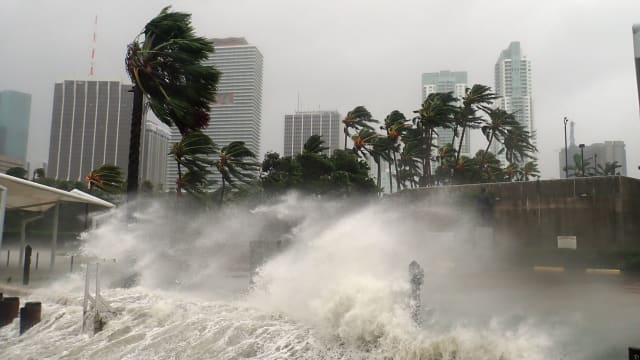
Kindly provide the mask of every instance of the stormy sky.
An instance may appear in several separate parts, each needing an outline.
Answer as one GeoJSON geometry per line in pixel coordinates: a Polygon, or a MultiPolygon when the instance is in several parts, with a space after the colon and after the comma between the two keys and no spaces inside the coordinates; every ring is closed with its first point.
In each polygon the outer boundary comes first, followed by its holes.
{"type": "MultiPolygon", "coordinates": [[[[89,70],[94,18],[98,14],[96,79],[129,81],[123,65],[126,44],[138,34],[146,22],[167,5],[193,14],[193,23],[199,35],[210,37],[243,36],[264,54],[264,74],[262,128],[262,152],[283,150],[283,115],[296,109],[299,92],[301,110],[336,109],[343,114],[357,105],[364,105],[380,120],[396,108],[409,116],[420,104],[420,73],[444,70],[468,71],[469,82],[493,86],[493,69],[500,52],[512,41],[520,41],[524,53],[532,62],[534,118],[540,152],[539,160],[543,178],[559,177],[558,152],[564,145],[562,118],[566,116],[576,122],[576,142],[588,144],[608,140],[624,140],[627,146],[627,165],[631,176],[640,177],[640,119],[635,81],[631,25],[640,22],[640,0],[597,1],[593,0],[446,0],[241,0],[143,1],[121,0],[1,0],[0,5],[0,87],[32,93],[31,135],[29,143],[29,159],[36,164],[47,160],[54,83],[67,79],[86,79],[89,70]]],[[[472,139],[472,149],[483,147],[486,142],[478,133],[472,139]]]]}

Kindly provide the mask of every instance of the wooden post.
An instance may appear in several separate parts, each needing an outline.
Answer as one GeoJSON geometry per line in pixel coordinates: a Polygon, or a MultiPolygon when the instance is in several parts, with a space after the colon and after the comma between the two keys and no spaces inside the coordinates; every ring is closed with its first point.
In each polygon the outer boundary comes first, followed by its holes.
{"type": "Polygon", "coordinates": [[[20,336],[29,329],[41,321],[41,314],[42,306],[40,302],[27,302],[24,307],[20,309],[20,336]]]}
{"type": "Polygon", "coordinates": [[[19,310],[19,297],[4,297],[0,303],[0,326],[10,325],[14,319],[18,316],[19,310]]]}
{"type": "Polygon", "coordinates": [[[51,250],[50,267],[50,271],[54,271],[56,253],[57,249],[58,229],[59,217],[59,213],[60,203],[56,203],[54,207],[54,216],[52,228],[52,235],[51,250]]]}
{"type": "Polygon", "coordinates": [[[73,254],[72,256],[71,254],[70,265],[70,272],[73,272],[74,258],[73,254]]]}
{"type": "Polygon", "coordinates": [[[36,252],[35,270],[38,270],[39,256],[39,252],[36,252]]]}
{"type": "Polygon", "coordinates": [[[32,248],[29,244],[25,248],[24,258],[23,279],[23,285],[28,285],[29,283],[30,271],[32,248]]]}
{"type": "Polygon", "coordinates": [[[10,251],[8,248],[7,253],[7,258],[6,267],[9,267],[10,261],[10,251]]]}

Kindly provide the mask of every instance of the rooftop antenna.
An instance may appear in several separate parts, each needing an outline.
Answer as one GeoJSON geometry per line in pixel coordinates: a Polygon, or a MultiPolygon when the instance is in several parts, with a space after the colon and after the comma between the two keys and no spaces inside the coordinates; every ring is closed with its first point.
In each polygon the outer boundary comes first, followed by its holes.
{"type": "Polygon", "coordinates": [[[98,16],[96,15],[94,23],[93,37],[92,42],[92,46],[91,59],[90,64],[89,77],[93,77],[94,75],[95,60],[96,44],[96,34],[97,30],[98,16]]]}
{"type": "Polygon", "coordinates": [[[298,90],[297,95],[297,108],[296,112],[300,112],[300,93],[298,90]]]}

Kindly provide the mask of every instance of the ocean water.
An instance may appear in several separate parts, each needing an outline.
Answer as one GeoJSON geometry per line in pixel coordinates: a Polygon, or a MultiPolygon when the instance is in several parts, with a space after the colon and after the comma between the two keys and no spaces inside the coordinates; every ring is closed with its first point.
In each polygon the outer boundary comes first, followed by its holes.
{"type": "Polygon", "coordinates": [[[515,274],[499,266],[499,252],[470,216],[459,209],[420,203],[409,205],[390,202],[322,202],[291,195],[257,208],[230,208],[220,212],[178,217],[158,204],[139,210],[136,224],[127,227],[124,213],[115,213],[97,229],[84,235],[83,253],[102,260],[102,296],[114,309],[101,333],[82,332],[82,309],[84,274],[80,270],[37,290],[21,301],[42,301],[43,321],[19,337],[17,320],[0,330],[0,357],[4,359],[430,359],[436,360],[485,359],[609,359],[626,357],[626,347],[639,343],[638,295],[627,294],[615,284],[604,281],[578,282],[568,279],[515,274]],[[417,326],[411,319],[408,300],[410,289],[407,265],[414,259],[425,269],[425,282],[422,288],[422,326],[417,326]],[[255,273],[248,267],[250,242],[284,237],[288,245],[263,262],[255,273]],[[123,279],[136,278],[134,287],[122,288],[123,279]]]}

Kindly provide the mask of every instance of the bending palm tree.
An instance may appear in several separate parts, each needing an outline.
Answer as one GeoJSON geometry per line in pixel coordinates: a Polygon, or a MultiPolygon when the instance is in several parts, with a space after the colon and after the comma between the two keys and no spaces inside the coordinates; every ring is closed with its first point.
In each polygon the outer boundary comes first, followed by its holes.
{"type": "Polygon", "coordinates": [[[485,149],[480,162],[480,167],[484,166],[486,157],[488,153],[493,140],[503,143],[503,139],[507,136],[508,131],[512,126],[520,126],[514,115],[502,109],[498,108],[490,110],[488,114],[490,119],[481,129],[488,141],[487,147],[485,149]]]}
{"type": "MultiPolygon", "coordinates": [[[[466,88],[464,97],[462,99],[462,106],[460,110],[456,115],[456,129],[454,129],[454,140],[456,132],[458,126],[462,129],[456,155],[456,162],[458,162],[460,158],[462,146],[467,128],[472,129],[477,129],[480,125],[482,119],[476,114],[478,110],[489,111],[488,105],[489,107],[497,97],[497,95],[491,92],[491,88],[485,85],[475,84],[470,88],[466,88]]],[[[452,145],[455,143],[452,139],[452,145]]]]}
{"type": "Polygon", "coordinates": [[[184,187],[189,193],[200,192],[198,186],[203,185],[205,189],[207,184],[206,175],[210,173],[208,167],[214,165],[214,161],[210,157],[217,153],[217,148],[210,137],[200,131],[193,131],[184,135],[179,142],[174,144],[169,154],[172,155],[177,164],[178,170],[178,175],[176,191],[179,195],[184,187]],[[191,181],[187,183],[187,178],[183,177],[182,170],[183,165],[190,174],[189,178],[191,181]]]}
{"type": "Polygon", "coordinates": [[[244,183],[248,183],[255,178],[255,173],[260,165],[254,161],[248,161],[245,159],[255,159],[256,155],[246,147],[244,142],[239,141],[235,141],[220,149],[218,156],[219,157],[215,164],[222,177],[222,184],[220,198],[221,205],[224,198],[225,185],[227,182],[231,186],[235,187],[234,179],[244,183]]]}
{"type": "Polygon", "coordinates": [[[313,135],[304,143],[303,148],[303,152],[307,153],[318,154],[318,155],[329,148],[325,146],[324,145],[324,139],[323,141],[320,135],[313,135]]]}
{"type": "Polygon", "coordinates": [[[205,38],[196,36],[191,25],[190,14],[169,11],[168,6],[146,25],[143,31],[127,47],[125,62],[127,71],[134,85],[133,90],[134,94],[132,116],[127,185],[127,192],[132,196],[136,193],[138,186],[139,156],[143,109],[143,98],[146,98],[149,107],[161,121],[170,126],[175,125],[183,135],[192,130],[207,127],[209,120],[210,104],[215,100],[216,88],[219,78],[219,71],[202,63],[213,53],[213,45],[205,38]]]}
{"type": "Polygon", "coordinates": [[[356,133],[361,129],[374,130],[370,123],[377,123],[377,120],[373,120],[371,113],[363,106],[358,106],[349,112],[343,121],[344,127],[344,149],[347,150],[347,139],[349,136],[349,129],[353,129],[356,133]]]}
{"type": "MultiPolygon", "coordinates": [[[[397,110],[393,110],[384,120],[384,125],[380,128],[386,131],[387,146],[390,154],[387,155],[389,159],[393,158],[393,164],[395,169],[395,173],[398,174],[398,167],[396,153],[398,153],[400,149],[400,145],[399,141],[404,132],[409,128],[405,115],[397,110]]],[[[393,179],[391,165],[391,161],[389,161],[389,172],[390,192],[393,193],[393,188],[392,181],[393,179]]],[[[400,185],[398,181],[396,181],[397,191],[400,191],[400,185]]]]}
{"type": "Polygon", "coordinates": [[[124,181],[122,171],[119,167],[111,164],[104,164],[96,169],[91,171],[85,178],[85,180],[88,184],[89,192],[91,192],[94,186],[107,193],[117,193],[121,191],[124,184],[124,181]]]}

